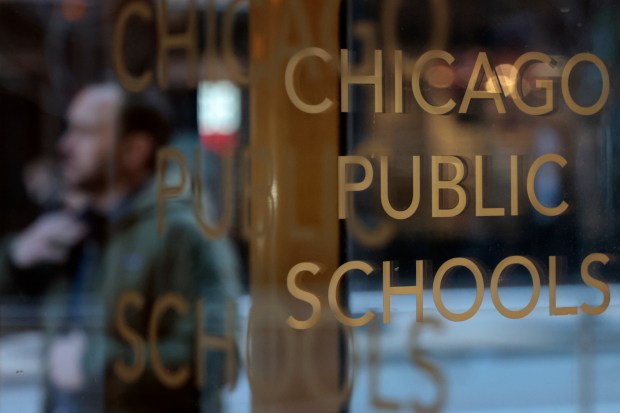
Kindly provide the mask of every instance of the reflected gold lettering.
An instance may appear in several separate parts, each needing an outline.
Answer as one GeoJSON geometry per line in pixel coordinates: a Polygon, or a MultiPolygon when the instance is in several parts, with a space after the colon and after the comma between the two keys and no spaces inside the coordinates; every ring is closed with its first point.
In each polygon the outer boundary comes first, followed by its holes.
{"type": "Polygon", "coordinates": [[[218,350],[224,354],[225,366],[225,375],[226,383],[229,389],[234,389],[237,380],[238,362],[235,341],[235,322],[237,318],[234,302],[228,302],[225,308],[225,316],[226,336],[219,336],[201,333],[203,329],[209,329],[204,316],[205,303],[202,299],[197,302],[196,309],[196,364],[197,368],[196,379],[196,384],[198,388],[203,388],[204,382],[205,370],[209,370],[207,365],[205,369],[205,358],[203,352],[204,349],[218,350]]]}
{"type": "Polygon", "coordinates": [[[217,239],[223,237],[228,231],[232,222],[232,213],[234,209],[233,176],[233,160],[231,155],[227,155],[222,158],[223,166],[221,188],[223,188],[223,203],[221,209],[221,216],[218,222],[212,226],[208,221],[211,217],[204,218],[206,208],[207,209],[213,205],[203,205],[203,194],[204,186],[202,182],[202,177],[203,173],[202,162],[203,155],[201,149],[196,149],[195,156],[194,178],[192,181],[192,197],[194,214],[198,223],[199,228],[204,236],[211,239],[217,239]]]}
{"type": "Polygon", "coordinates": [[[197,74],[198,58],[196,0],[188,0],[189,4],[189,9],[187,15],[186,31],[183,33],[169,33],[169,23],[168,18],[170,14],[167,4],[169,0],[158,0],[158,43],[157,64],[158,84],[163,89],[168,89],[168,55],[171,50],[184,50],[189,61],[186,65],[188,72],[187,83],[190,88],[194,88],[197,83],[197,74]]]}
{"type": "Polygon", "coordinates": [[[175,373],[169,367],[165,366],[161,357],[158,346],[159,325],[164,314],[169,310],[175,310],[178,314],[183,315],[188,314],[189,308],[186,300],[180,295],[176,293],[169,293],[157,298],[155,302],[149,323],[149,333],[148,341],[151,358],[152,366],[156,376],[164,385],[170,388],[177,388],[186,383],[190,375],[188,365],[179,366],[175,373]]]}
{"type": "Polygon", "coordinates": [[[147,21],[153,20],[152,13],[147,4],[140,2],[133,2],[124,6],[117,20],[114,29],[113,48],[114,64],[115,70],[122,84],[131,92],[139,92],[147,88],[153,79],[153,75],[151,71],[146,71],[138,76],[131,75],[124,64],[124,52],[123,50],[125,33],[129,20],[135,16],[147,21]]]}
{"type": "Polygon", "coordinates": [[[447,399],[447,386],[445,377],[440,368],[433,362],[425,356],[425,352],[420,347],[420,336],[423,328],[427,326],[431,327],[436,330],[440,330],[442,325],[439,319],[432,317],[428,317],[423,323],[413,322],[410,334],[410,345],[411,357],[413,364],[417,366],[422,370],[428,373],[432,378],[436,385],[437,391],[437,395],[434,403],[429,406],[422,405],[419,401],[415,400],[413,403],[414,411],[418,413],[438,413],[442,411],[447,399]]]}
{"type": "Polygon", "coordinates": [[[118,299],[116,307],[115,318],[117,328],[119,335],[129,343],[130,343],[135,355],[133,364],[130,367],[120,360],[114,361],[114,370],[117,376],[127,383],[135,382],[145,370],[146,362],[145,345],[139,334],[128,325],[124,316],[126,308],[130,306],[141,310],[144,306],[144,299],[140,294],[130,291],[121,293],[118,299]]]}
{"type": "Polygon", "coordinates": [[[424,53],[416,62],[413,70],[412,79],[412,88],[415,99],[422,109],[431,114],[438,115],[447,114],[457,106],[453,99],[449,99],[449,101],[439,106],[433,105],[426,100],[421,91],[421,77],[423,68],[429,62],[436,59],[445,61],[449,64],[453,63],[455,59],[453,55],[445,51],[439,50],[434,50],[424,53]]]}
{"type": "Polygon", "coordinates": [[[185,158],[180,150],[172,148],[161,148],[157,154],[157,228],[158,234],[162,234],[165,230],[165,203],[167,199],[172,199],[181,197],[186,187],[186,183],[188,179],[188,166],[185,158]],[[168,163],[172,160],[176,161],[180,171],[177,185],[169,185],[167,181],[168,163]]]}

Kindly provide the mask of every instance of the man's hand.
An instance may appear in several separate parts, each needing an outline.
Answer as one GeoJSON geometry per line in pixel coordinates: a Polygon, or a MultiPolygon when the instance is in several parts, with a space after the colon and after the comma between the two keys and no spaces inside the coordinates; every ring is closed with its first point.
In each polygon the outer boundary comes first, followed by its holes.
{"type": "Polygon", "coordinates": [[[51,343],[50,348],[47,367],[52,384],[58,389],[72,392],[80,390],[84,387],[85,383],[84,371],[82,362],[86,347],[87,341],[85,333],[77,330],[66,335],[54,338],[51,343]]]}
{"type": "Polygon", "coordinates": [[[55,264],[62,263],[67,260],[70,249],[86,236],[87,229],[85,225],[67,212],[61,211],[43,215],[27,228],[15,239],[11,253],[11,258],[15,266],[20,269],[27,269],[40,264],[55,264]]]}

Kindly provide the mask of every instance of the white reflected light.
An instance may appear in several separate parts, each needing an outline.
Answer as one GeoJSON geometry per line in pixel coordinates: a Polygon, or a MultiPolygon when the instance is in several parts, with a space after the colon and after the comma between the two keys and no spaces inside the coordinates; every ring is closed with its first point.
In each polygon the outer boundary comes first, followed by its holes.
{"type": "Polygon", "coordinates": [[[241,93],[238,87],[229,81],[222,81],[212,82],[206,81],[200,83],[198,91],[198,121],[201,135],[219,134],[224,135],[231,135],[236,134],[240,126],[241,93]]]}
{"type": "MultiPolygon", "coordinates": [[[[510,96],[514,93],[517,82],[517,70],[513,65],[509,64],[499,64],[495,69],[502,91],[505,96],[510,96]]],[[[497,93],[501,91],[496,91],[493,83],[490,77],[485,83],[485,90],[488,92],[497,93]]]]}

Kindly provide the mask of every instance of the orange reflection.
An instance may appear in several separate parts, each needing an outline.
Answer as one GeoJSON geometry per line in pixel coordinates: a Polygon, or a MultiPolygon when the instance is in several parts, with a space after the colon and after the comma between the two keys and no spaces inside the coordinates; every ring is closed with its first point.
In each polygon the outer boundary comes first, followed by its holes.
{"type": "Polygon", "coordinates": [[[87,7],[85,0],[63,0],[61,4],[61,12],[63,17],[68,21],[72,22],[77,21],[84,17],[86,13],[87,7]]]}
{"type": "Polygon", "coordinates": [[[430,69],[426,72],[425,76],[425,80],[432,86],[436,88],[447,88],[451,86],[454,81],[455,77],[454,73],[450,67],[444,66],[438,66],[430,69]]]}

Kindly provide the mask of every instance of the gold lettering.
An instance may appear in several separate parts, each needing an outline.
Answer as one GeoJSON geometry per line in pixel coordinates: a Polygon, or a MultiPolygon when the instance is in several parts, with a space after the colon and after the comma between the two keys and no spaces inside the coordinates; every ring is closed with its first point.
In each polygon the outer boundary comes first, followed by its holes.
{"type": "Polygon", "coordinates": [[[547,216],[557,216],[563,214],[568,209],[568,205],[564,200],[557,206],[552,208],[544,206],[538,199],[535,190],[535,178],[540,168],[546,163],[555,163],[562,167],[564,167],[567,163],[566,159],[557,154],[546,154],[535,160],[528,173],[526,187],[528,196],[531,203],[538,212],[547,216]]]}
{"type": "Polygon", "coordinates": [[[383,87],[382,50],[375,50],[374,54],[375,66],[373,75],[352,75],[349,66],[349,53],[347,49],[341,49],[341,112],[349,112],[349,86],[352,84],[359,84],[374,85],[375,91],[375,112],[379,113],[383,112],[383,87]]]}
{"type": "Polygon", "coordinates": [[[413,70],[412,79],[412,88],[415,99],[422,109],[431,114],[440,115],[447,114],[455,108],[456,104],[453,99],[440,106],[433,105],[428,102],[423,95],[421,89],[421,77],[423,68],[429,61],[437,59],[443,60],[449,64],[453,63],[455,59],[453,55],[445,51],[439,50],[432,50],[423,54],[416,62],[413,70]]]}
{"type": "Polygon", "coordinates": [[[603,295],[603,302],[598,306],[594,306],[587,304],[583,304],[581,307],[582,311],[587,314],[592,316],[601,314],[608,308],[610,301],[610,291],[609,286],[605,283],[592,277],[589,271],[589,268],[593,263],[598,262],[606,265],[610,260],[609,255],[598,253],[594,253],[587,256],[581,264],[581,277],[585,284],[600,291],[603,295]]]}
{"type": "Polygon", "coordinates": [[[297,67],[303,59],[314,56],[318,57],[327,63],[331,61],[332,57],[328,52],[323,49],[316,47],[309,47],[298,52],[291,58],[286,67],[285,74],[285,88],[289,98],[294,105],[303,112],[313,114],[321,113],[326,111],[333,105],[333,101],[326,97],[320,104],[310,104],[303,101],[299,96],[296,88],[299,84],[295,76],[295,71],[297,67]]]}
{"type": "Polygon", "coordinates": [[[151,354],[152,367],[158,379],[166,386],[170,388],[177,388],[183,385],[188,380],[190,375],[188,366],[184,365],[179,367],[175,373],[168,367],[164,365],[158,348],[159,334],[159,324],[165,312],[170,309],[174,309],[179,314],[184,315],[188,313],[189,307],[185,299],[179,293],[168,293],[160,297],[155,301],[149,323],[149,350],[151,354]]]}
{"type": "Polygon", "coordinates": [[[459,113],[467,113],[470,102],[473,99],[493,99],[495,103],[498,113],[502,114],[507,113],[502,98],[502,90],[496,74],[492,68],[485,52],[480,52],[475,63],[463,100],[459,109],[459,113]],[[490,90],[476,90],[480,76],[480,70],[482,69],[484,73],[484,78],[491,82],[490,90]]]}
{"type": "Polygon", "coordinates": [[[373,270],[372,266],[362,261],[351,261],[340,266],[333,275],[329,284],[328,295],[329,304],[332,311],[337,319],[346,326],[355,327],[363,326],[370,322],[374,317],[374,313],[369,311],[359,318],[351,318],[343,312],[339,302],[339,283],[346,273],[353,270],[359,270],[368,276],[373,270]]]}
{"type": "Polygon", "coordinates": [[[535,61],[539,61],[545,64],[550,65],[553,61],[547,54],[538,52],[529,52],[520,56],[514,63],[514,71],[511,75],[517,83],[511,96],[516,106],[524,113],[535,116],[547,114],[553,110],[553,80],[536,79],[535,84],[536,88],[541,88],[545,90],[545,102],[542,106],[534,107],[525,103],[521,94],[521,87],[520,82],[527,64],[535,61]]]}
{"type": "Polygon", "coordinates": [[[443,316],[449,320],[457,322],[468,320],[477,313],[482,303],[484,295],[484,279],[480,268],[476,263],[469,259],[463,258],[453,258],[442,264],[435,275],[433,286],[433,295],[436,307],[443,316]],[[473,274],[476,284],[476,296],[473,304],[468,310],[462,313],[455,313],[447,309],[443,302],[441,295],[441,284],[444,278],[448,273],[452,269],[460,266],[466,268],[473,274]]]}
{"type": "Polygon", "coordinates": [[[506,258],[499,263],[494,270],[492,275],[490,288],[493,302],[497,310],[506,317],[512,319],[519,319],[525,317],[533,311],[538,301],[540,293],[540,277],[539,272],[535,264],[528,258],[521,256],[512,256],[506,258]],[[502,304],[499,295],[499,284],[500,278],[505,270],[509,267],[515,265],[520,265],[527,269],[533,281],[533,289],[530,301],[522,310],[510,310],[502,304]]]}
{"type": "Polygon", "coordinates": [[[308,272],[314,275],[318,274],[321,270],[321,268],[318,264],[310,262],[298,263],[288,272],[287,279],[287,287],[290,294],[294,297],[309,304],[312,308],[312,315],[306,320],[300,320],[290,315],[287,320],[287,324],[293,328],[300,330],[310,329],[319,322],[321,314],[321,303],[318,296],[308,291],[303,290],[297,283],[296,281],[299,275],[304,272],[308,272]]]}
{"type": "Polygon", "coordinates": [[[353,201],[347,196],[349,192],[362,191],[366,189],[371,185],[373,178],[373,169],[372,165],[368,159],[362,156],[338,156],[338,219],[347,219],[347,200],[353,201]],[[364,179],[360,182],[348,182],[347,177],[347,165],[354,165],[352,164],[360,165],[364,170],[364,179]]]}
{"type": "MultiPolygon", "coordinates": [[[[203,170],[202,165],[202,149],[197,149],[195,153],[195,163],[194,178],[192,181],[192,197],[194,213],[201,231],[204,236],[212,239],[216,239],[225,235],[230,227],[232,220],[232,215],[234,208],[233,160],[231,155],[226,155],[222,157],[223,165],[222,181],[221,186],[224,190],[221,216],[218,222],[212,226],[208,223],[209,219],[204,217],[206,207],[203,204],[203,196],[202,192],[204,188],[202,181],[203,170]]],[[[214,205],[207,205],[207,208],[212,208],[214,205]]]]}
{"type": "Polygon", "coordinates": [[[553,256],[549,256],[549,301],[550,305],[549,312],[551,316],[556,315],[576,315],[578,311],[577,307],[569,306],[571,307],[557,307],[557,257],[553,256]]]}
{"type": "Polygon", "coordinates": [[[581,53],[572,57],[565,65],[562,73],[561,84],[562,93],[565,101],[571,110],[578,114],[586,116],[595,114],[601,110],[607,101],[610,91],[610,82],[608,70],[602,60],[595,55],[588,53],[581,53]],[[582,106],[576,103],[571,94],[569,83],[570,75],[575,66],[582,62],[589,62],[595,64],[601,75],[602,85],[601,94],[596,103],[589,107],[582,106]]]}
{"type": "Polygon", "coordinates": [[[210,334],[202,334],[203,329],[209,329],[204,316],[205,303],[202,299],[197,302],[196,309],[196,364],[197,368],[196,379],[196,384],[199,389],[204,387],[205,363],[203,349],[213,349],[224,353],[226,382],[229,389],[234,389],[237,380],[238,364],[235,341],[235,329],[236,311],[234,303],[231,302],[227,303],[225,311],[225,318],[226,336],[218,336],[210,334]]]}
{"type": "Polygon", "coordinates": [[[485,157],[477,155],[475,158],[475,200],[476,216],[505,216],[505,209],[497,207],[496,208],[484,207],[484,204],[485,170],[482,165],[485,163],[485,157]]]}
{"type": "Polygon", "coordinates": [[[388,171],[388,160],[387,156],[381,156],[380,159],[381,181],[380,185],[381,197],[381,201],[383,208],[390,217],[401,220],[411,217],[416,211],[420,202],[420,182],[421,178],[420,167],[420,156],[412,156],[412,186],[412,200],[410,206],[403,211],[399,211],[393,208],[389,200],[388,171]]]}
{"type": "Polygon", "coordinates": [[[396,50],[394,53],[394,76],[395,80],[394,85],[394,109],[395,113],[403,113],[403,85],[402,87],[403,79],[403,56],[401,50],[396,50]]]}
{"type": "Polygon", "coordinates": [[[432,184],[431,188],[432,192],[432,217],[453,217],[459,215],[465,210],[467,203],[467,196],[465,190],[460,184],[465,176],[465,168],[462,160],[454,156],[432,156],[432,184]],[[449,189],[457,193],[458,199],[457,204],[452,208],[440,208],[440,191],[449,189]],[[456,170],[454,178],[450,180],[440,180],[441,164],[452,164],[456,170]]]}
{"type": "Polygon", "coordinates": [[[511,181],[511,216],[517,216],[519,212],[519,184],[518,186],[519,178],[519,159],[518,155],[511,155],[510,160],[511,169],[510,167],[511,175],[510,179],[511,181]]]}
{"type": "Polygon", "coordinates": [[[416,260],[416,286],[392,286],[392,262],[388,261],[383,261],[383,323],[386,324],[390,322],[391,315],[390,304],[392,295],[416,295],[416,320],[420,322],[424,319],[423,315],[424,277],[424,261],[420,260],[416,260]]]}
{"type": "Polygon", "coordinates": [[[132,329],[127,323],[124,317],[126,307],[130,306],[139,309],[144,308],[144,300],[143,296],[133,291],[124,291],[118,298],[115,315],[116,324],[119,335],[129,343],[130,343],[134,351],[134,361],[133,365],[129,366],[119,360],[114,361],[114,371],[119,378],[128,383],[136,381],[144,371],[146,363],[145,345],[139,334],[132,329]]]}

